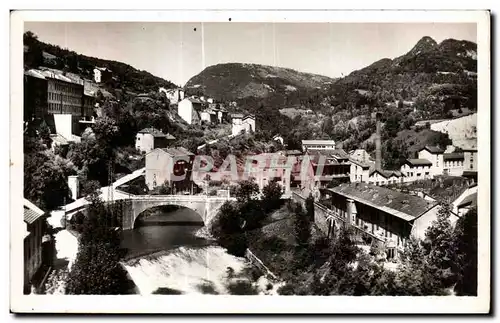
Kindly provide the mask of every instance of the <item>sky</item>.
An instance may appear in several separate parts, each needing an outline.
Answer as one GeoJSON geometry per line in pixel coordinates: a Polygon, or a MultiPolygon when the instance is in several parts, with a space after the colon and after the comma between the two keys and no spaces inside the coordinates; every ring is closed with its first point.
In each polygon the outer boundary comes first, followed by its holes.
{"type": "Polygon", "coordinates": [[[300,71],[335,77],[341,77],[383,58],[394,58],[407,52],[424,36],[430,36],[439,43],[445,39],[451,38],[476,42],[476,24],[458,23],[244,23],[222,22],[212,23],[144,22],[26,22],[24,28],[35,33],[41,41],[67,48],[81,54],[127,63],[135,68],[144,70],[182,86],[192,77],[211,65],[230,62],[263,64],[290,68],[300,71]]]}

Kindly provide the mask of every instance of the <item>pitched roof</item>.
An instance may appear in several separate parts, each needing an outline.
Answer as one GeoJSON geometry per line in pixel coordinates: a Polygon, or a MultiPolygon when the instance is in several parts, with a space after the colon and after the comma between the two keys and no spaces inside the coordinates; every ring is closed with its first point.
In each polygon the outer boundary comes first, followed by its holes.
{"type": "Polygon", "coordinates": [[[471,194],[464,198],[464,200],[456,207],[461,208],[469,205],[472,207],[477,206],[477,192],[471,194]]]}
{"type": "Polygon", "coordinates": [[[413,220],[421,215],[436,205],[437,205],[437,202],[432,202],[425,199],[371,184],[363,183],[351,183],[347,184],[342,184],[336,187],[328,189],[329,191],[352,199],[360,203],[366,204],[398,217],[404,220],[409,221],[413,220]]]}
{"type": "Polygon", "coordinates": [[[250,118],[251,119],[255,119],[255,116],[253,115],[245,115],[243,118],[243,120],[250,118]]]}
{"type": "Polygon", "coordinates": [[[362,162],[358,160],[353,158],[349,158],[349,160],[350,162],[362,167],[363,168],[369,168],[370,166],[370,164],[362,162]]]}
{"type": "Polygon", "coordinates": [[[426,150],[433,154],[440,154],[444,152],[444,150],[438,147],[434,146],[426,146],[419,151],[426,150]]]}
{"type": "Polygon", "coordinates": [[[45,212],[32,203],[28,200],[24,198],[24,222],[28,224],[31,224],[43,216],[44,216],[45,212]]]}
{"type": "Polygon", "coordinates": [[[186,149],[187,148],[181,147],[175,147],[171,148],[159,148],[164,151],[171,156],[191,156],[195,155],[186,149]]]}
{"type": "Polygon", "coordinates": [[[175,140],[176,138],[170,134],[168,133],[166,134],[159,130],[155,128],[145,128],[141,130],[137,133],[145,133],[153,135],[153,137],[163,137],[168,139],[175,140]]]}
{"type": "Polygon", "coordinates": [[[388,179],[393,176],[400,177],[404,176],[400,171],[392,170],[375,169],[371,169],[370,173],[369,171],[369,176],[371,176],[375,173],[377,173],[384,177],[384,178],[388,179]]]}
{"type": "Polygon", "coordinates": [[[413,166],[432,166],[432,162],[426,159],[407,159],[405,162],[405,164],[409,164],[413,166]]]}
{"type": "Polygon", "coordinates": [[[449,160],[464,160],[464,154],[461,152],[457,153],[447,153],[443,154],[443,159],[444,161],[449,160]]]}

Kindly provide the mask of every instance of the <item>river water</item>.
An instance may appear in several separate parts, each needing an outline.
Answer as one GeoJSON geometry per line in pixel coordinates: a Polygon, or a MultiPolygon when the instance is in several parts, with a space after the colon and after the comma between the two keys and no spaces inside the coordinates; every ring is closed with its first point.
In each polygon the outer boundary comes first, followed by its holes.
{"type": "Polygon", "coordinates": [[[217,245],[209,239],[200,217],[194,211],[184,208],[174,210],[158,211],[140,221],[140,226],[132,230],[123,232],[122,244],[128,251],[127,256],[122,262],[130,277],[136,285],[136,292],[143,295],[152,294],[227,294],[226,286],[227,268],[231,266],[238,274],[247,264],[246,260],[228,254],[225,249],[217,245]]]}

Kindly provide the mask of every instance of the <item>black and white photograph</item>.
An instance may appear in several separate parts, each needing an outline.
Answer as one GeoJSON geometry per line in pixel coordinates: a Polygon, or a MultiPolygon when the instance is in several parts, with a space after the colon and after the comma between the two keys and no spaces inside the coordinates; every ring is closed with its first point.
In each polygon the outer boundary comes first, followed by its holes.
{"type": "Polygon", "coordinates": [[[340,300],[348,302],[344,310],[360,314],[371,301],[383,304],[382,313],[426,311],[414,305],[424,301],[430,312],[487,313],[490,309],[490,22],[489,11],[365,12],[270,12],[185,12],[177,17],[168,12],[137,15],[106,12],[18,11],[11,15],[11,253],[11,311],[16,312],[119,312],[156,313],[205,311],[210,302],[217,313],[272,311],[273,303],[282,312],[286,303],[296,313],[304,301],[325,305],[324,312],[342,312],[340,300]],[[95,296],[78,303],[72,295],[95,296]],[[108,302],[98,297],[114,295],[108,302]]]}

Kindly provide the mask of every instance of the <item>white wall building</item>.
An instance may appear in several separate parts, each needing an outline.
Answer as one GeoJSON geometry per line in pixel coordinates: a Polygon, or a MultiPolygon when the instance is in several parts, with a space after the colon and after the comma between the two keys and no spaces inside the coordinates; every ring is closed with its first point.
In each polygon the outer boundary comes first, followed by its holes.
{"type": "Polygon", "coordinates": [[[335,141],[333,140],[302,140],[302,150],[305,152],[309,150],[311,151],[316,150],[334,150],[335,148],[335,141]]]}
{"type": "Polygon", "coordinates": [[[432,162],[426,159],[407,159],[401,167],[401,173],[405,176],[404,181],[407,182],[412,182],[412,181],[428,179],[432,178],[432,162]]]}
{"type": "Polygon", "coordinates": [[[171,104],[177,104],[185,98],[185,94],[184,90],[180,88],[172,89],[166,89],[160,86],[159,91],[164,93],[171,104]]]}
{"type": "Polygon", "coordinates": [[[366,163],[361,162],[355,159],[350,159],[351,164],[350,175],[350,182],[365,182],[365,183],[369,181],[370,165],[366,163]]]}
{"type": "Polygon", "coordinates": [[[201,121],[200,112],[202,108],[202,103],[200,100],[193,98],[185,98],[179,102],[178,107],[178,115],[189,124],[197,124],[201,121]]]}
{"type": "Polygon", "coordinates": [[[238,135],[243,132],[251,132],[255,131],[255,116],[252,115],[234,114],[232,116],[232,135],[234,136],[238,135]]]}
{"type": "Polygon", "coordinates": [[[463,152],[459,152],[457,153],[444,153],[443,156],[443,173],[444,175],[455,176],[460,176],[463,174],[464,168],[464,154],[463,152]]]}
{"type": "Polygon", "coordinates": [[[430,175],[432,177],[443,174],[444,164],[443,156],[444,150],[438,147],[430,146],[426,146],[418,152],[418,159],[425,159],[431,162],[430,175]]]}

